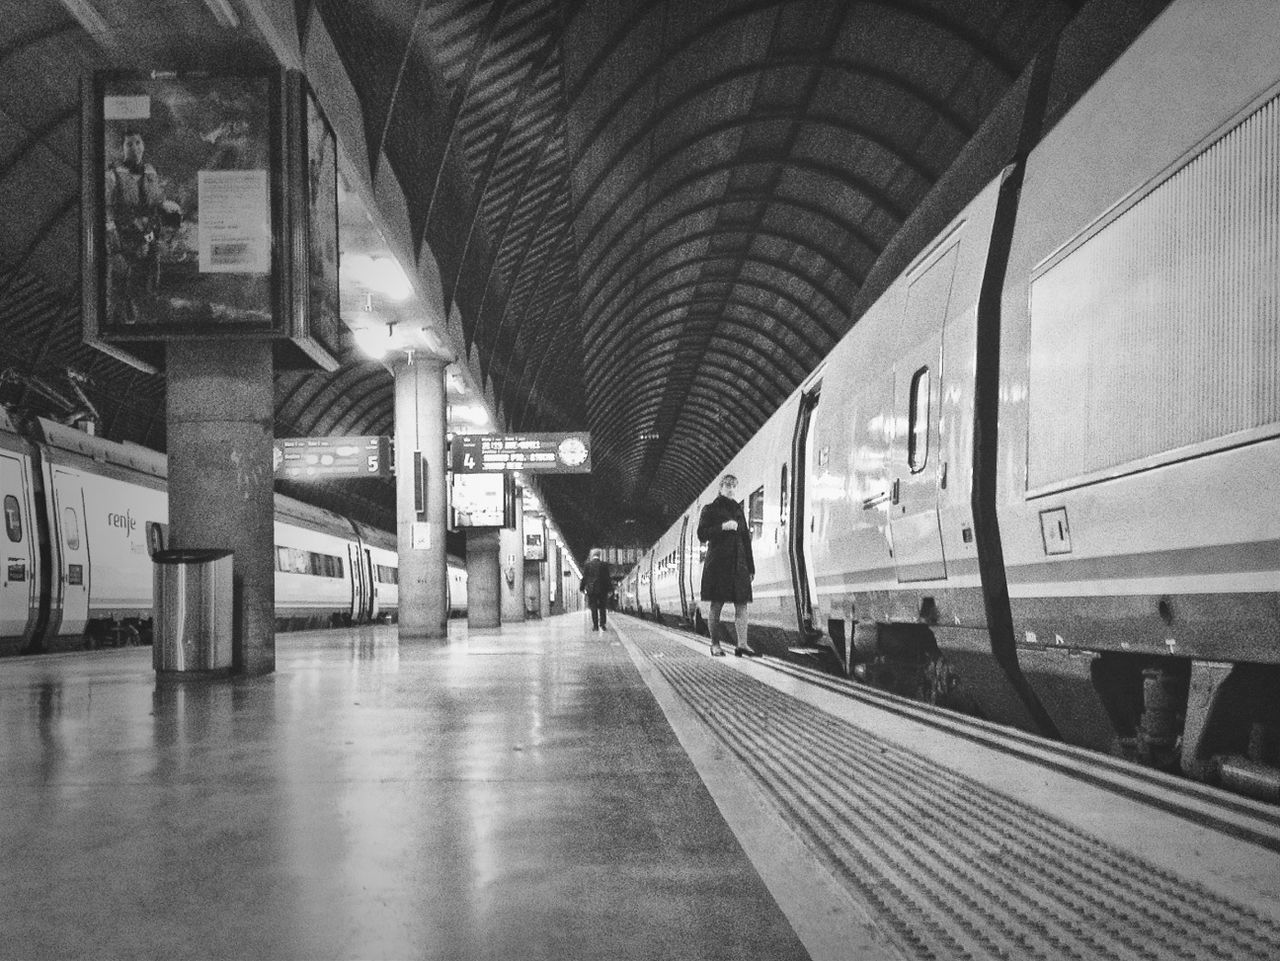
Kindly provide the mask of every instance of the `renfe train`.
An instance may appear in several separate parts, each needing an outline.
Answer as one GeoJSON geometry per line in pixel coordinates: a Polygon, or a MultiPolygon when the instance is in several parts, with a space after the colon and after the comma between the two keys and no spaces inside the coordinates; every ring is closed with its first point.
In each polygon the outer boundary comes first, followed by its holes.
{"type": "MultiPolygon", "coordinates": [[[[746,496],[757,568],[751,642],[784,657],[806,651],[871,685],[1280,800],[1280,103],[1280,14],[1273,2],[1174,2],[1054,127],[976,196],[889,287],[728,465],[746,496]]],[[[623,587],[622,604],[647,615],[700,627],[698,509],[717,495],[714,481],[642,559],[623,587]]]]}
{"type": "MultiPolygon", "coordinates": [[[[20,430],[15,417],[0,408],[0,490],[4,515],[3,564],[0,581],[0,654],[150,642],[152,616],[153,554],[167,545],[166,457],[142,446],[114,443],[41,418],[27,418],[20,430]]],[[[396,537],[287,497],[276,495],[275,541],[276,559],[275,594],[277,628],[289,629],[393,620],[399,607],[396,537]]],[[[448,558],[451,614],[466,611],[466,573],[461,560],[448,558]]]]}

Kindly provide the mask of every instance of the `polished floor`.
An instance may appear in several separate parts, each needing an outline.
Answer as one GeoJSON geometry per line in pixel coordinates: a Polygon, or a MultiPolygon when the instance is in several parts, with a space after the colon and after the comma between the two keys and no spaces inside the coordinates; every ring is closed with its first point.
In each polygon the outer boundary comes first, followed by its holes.
{"type": "Polygon", "coordinates": [[[403,958],[408,959],[794,959],[811,957],[729,828],[616,633],[593,633],[580,613],[481,634],[456,623],[447,642],[399,644],[394,627],[279,635],[276,674],[247,681],[156,685],[147,648],[10,660],[0,665],[0,956],[7,959],[214,958],[255,959],[403,958]]]}

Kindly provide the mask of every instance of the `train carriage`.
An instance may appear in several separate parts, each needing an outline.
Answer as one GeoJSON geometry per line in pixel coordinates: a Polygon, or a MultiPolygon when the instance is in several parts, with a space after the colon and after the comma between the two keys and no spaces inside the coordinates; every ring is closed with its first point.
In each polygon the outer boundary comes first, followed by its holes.
{"type": "MultiPolygon", "coordinates": [[[[0,595],[0,653],[149,642],[152,613],[153,553],[168,546],[166,457],[141,446],[111,442],[44,419],[31,418],[19,424],[8,411],[0,410],[0,490],[5,514],[5,553],[0,595]]],[[[399,612],[398,548],[395,536],[281,495],[276,495],[275,545],[277,629],[394,620],[399,612]]],[[[466,614],[466,566],[451,556],[449,563],[450,614],[466,614]]]]}
{"type": "Polygon", "coordinates": [[[37,491],[30,447],[18,434],[7,413],[0,408],[0,483],[5,529],[3,567],[0,571],[0,650],[14,650],[24,648],[41,628],[41,594],[48,589],[51,573],[49,567],[40,563],[42,555],[36,518],[37,491]]]}

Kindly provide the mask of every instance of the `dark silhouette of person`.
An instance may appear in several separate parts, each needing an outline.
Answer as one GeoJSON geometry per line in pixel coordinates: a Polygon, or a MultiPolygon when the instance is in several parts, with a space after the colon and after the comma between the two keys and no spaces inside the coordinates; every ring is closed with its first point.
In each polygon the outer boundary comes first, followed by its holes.
{"type": "Polygon", "coordinates": [[[609,597],[613,589],[611,566],[603,559],[601,550],[593,548],[585,565],[579,589],[586,594],[592,617],[593,631],[603,631],[607,629],[607,613],[609,597]]]}

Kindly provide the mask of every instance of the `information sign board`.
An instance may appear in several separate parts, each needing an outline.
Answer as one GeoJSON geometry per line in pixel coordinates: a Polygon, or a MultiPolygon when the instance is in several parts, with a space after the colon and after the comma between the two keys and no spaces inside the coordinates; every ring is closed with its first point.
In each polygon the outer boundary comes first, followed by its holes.
{"type": "Polygon", "coordinates": [[[273,455],[275,476],[280,479],[302,481],[357,477],[385,477],[393,475],[393,466],[390,451],[390,438],[385,436],[339,436],[335,437],[275,438],[273,455]]]}
{"type": "Polygon", "coordinates": [[[590,437],[589,432],[559,432],[555,433],[494,434],[463,434],[454,436],[451,443],[453,469],[455,473],[518,471],[558,473],[587,473],[591,472],[590,437]]]}

